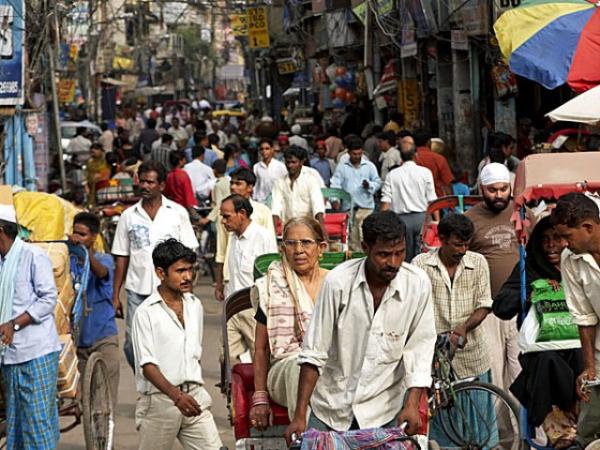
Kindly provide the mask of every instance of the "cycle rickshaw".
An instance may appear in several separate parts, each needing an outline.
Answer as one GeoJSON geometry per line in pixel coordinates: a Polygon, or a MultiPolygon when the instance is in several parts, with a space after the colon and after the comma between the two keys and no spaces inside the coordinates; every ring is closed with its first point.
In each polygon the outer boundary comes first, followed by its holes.
{"type": "MultiPolygon", "coordinates": [[[[83,423],[86,448],[90,450],[112,450],[114,442],[114,410],[107,367],[100,353],[94,352],[88,359],[83,373],[79,374],[76,350],[80,322],[83,316],[89,313],[85,295],[89,273],[89,260],[86,249],[79,245],[73,245],[64,239],[68,227],[65,227],[66,220],[73,215],[72,206],[55,196],[43,193],[24,192],[15,194],[14,201],[21,228],[21,237],[42,248],[50,257],[58,293],[58,300],[55,309],[55,319],[62,347],[59,365],[57,405],[60,417],[67,417],[72,419],[69,424],[60,429],[61,433],[66,432],[83,423]],[[78,270],[76,276],[71,275],[71,263],[80,265],[82,270],[78,270]],[[25,214],[22,208],[28,208],[25,214]]],[[[0,382],[0,448],[4,448],[6,435],[4,393],[0,382]]]]}
{"type": "MultiPolygon", "coordinates": [[[[520,244],[520,290],[521,310],[526,311],[527,296],[526,289],[526,274],[525,267],[527,232],[526,209],[531,208],[536,209],[539,214],[551,208],[553,204],[563,195],[573,192],[580,192],[592,194],[600,194],[600,175],[598,171],[600,164],[600,152],[585,152],[583,153],[568,153],[536,154],[526,157],[518,167],[515,180],[514,195],[514,212],[512,217],[520,244]]],[[[521,352],[526,353],[576,349],[581,347],[579,339],[569,339],[521,344],[521,352]]],[[[542,450],[550,450],[554,448],[541,445],[534,441],[535,431],[528,421],[528,414],[526,408],[521,408],[521,421],[522,433],[526,444],[532,448],[542,450]]],[[[522,319],[526,318],[523,312],[522,319]]]]}

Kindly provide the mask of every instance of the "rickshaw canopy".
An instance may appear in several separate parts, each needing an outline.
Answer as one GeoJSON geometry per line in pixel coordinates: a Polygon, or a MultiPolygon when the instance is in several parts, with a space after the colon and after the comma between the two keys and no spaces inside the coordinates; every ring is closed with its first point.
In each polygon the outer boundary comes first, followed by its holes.
{"type": "Polygon", "coordinates": [[[562,196],[571,192],[600,191],[600,152],[582,152],[580,153],[556,153],[536,154],[526,157],[519,165],[517,169],[514,186],[514,212],[512,219],[515,224],[515,228],[519,237],[523,238],[523,223],[520,212],[523,207],[531,202],[538,201],[555,201],[562,196]]]}

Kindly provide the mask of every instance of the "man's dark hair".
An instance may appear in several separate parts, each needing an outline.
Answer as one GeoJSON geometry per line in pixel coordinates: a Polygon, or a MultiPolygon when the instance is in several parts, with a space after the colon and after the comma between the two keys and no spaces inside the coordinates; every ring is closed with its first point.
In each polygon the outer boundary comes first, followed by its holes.
{"type": "Polygon", "coordinates": [[[339,137],[337,128],[333,126],[329,126],[326,131],[328,136],[339,137]]]}
{"type": "Polygon", "coordinates": [[[511,136],[505,133],[499,132],[498,132],[494,134],[493,138],[493,142],[492,146],[496,148],[500,149],[504,146],[509,146],[517,141],[511,136]]]}
{"type": "Polygon", "coordinates": [[[273,140],[268,138],[262,138],[259,142],[258,146],[259,148],[263,145],[261,144],[269,144],[272,148],[273,144],[273,140]]]}
{"type": "Polygon", "coordinates": [[[490,163],[497,163],[504,164],[506,160],[506,157],[504,153],[501,148],[499,148],[491,147],[488,152],[489,160],[490,158],[490,163]]]}
{"type": "Polygon", "coordinates": [[[552,214],[552,220],[554,224],[564,225],[570,228],[575,228],[581,224],[584,220],[590,220],[600,225],[599,208],[595,201],[584,194],[580,193],[569,193],[559,199],[552,214]]]}
{"type": "Polygon", "coordinates": [[[242,196],[237,194],[233,194],[223,199],[222,203],[230,200],[233,204],[235,212],[238,213],[244,210],[248,218],[250,218],[253,212],[253,208],[249,200],[242,196]]]}
{"type": "Polygon", "coordinates": [[[208,135],[209,144],[212,145],[218,145],[220,139],[217,133],[212,133],[208,135]]]}
{"type": "Polygon", "coordinates": [[[3,220],[0,220],[0,227],[3,231],[9,238],[13,240],[17,237],[18,233],[18,225],[15,223],[3,220]]]}
{"type": "Polygon", "coordinates": [[[371,134],[376,136],[380,133],[383,132],[383,127],[380,125],[376,124],[372,126],[371,133],[371,134]]]}
{"type": "Polygon", "coordinates": [[[472,221],[465,215],[456,213],[450,213],[442,218],[438,225],[438,234],[448,239],[453,234],[463,241],[467,241],[471,240],[474,234],[474,226],[472,221]]]}
{"type": "Polygon", "coordinates": [[[202,131],[196,131],[193,136],[194,143],[197,145],[200,145],[200,142],[204,139],[206,138],[206,133],[202,131]]]}
{"type": "Polygon", "coordinates": [[[286,150],[284,154],[284,158],[287,159],[293,157],[298,159],[303,162],[307,160],[308,156],[307,151],[303,148],[296,145],[292,145],[286,150]]]}
{"type": "Polygon", "coordinates": [[[404,117],[402,113],[397,111],[394,111],[390,113],[390,120],[394,121],[395,122],[399,125],[402,126],[404,123],[404,117]]]}
{"type": "Polygon", "coordinates": [[[405,129],[403,129],[398,132],[397,137],[400,138],[409,137],[413,137],[413,135],[410,130],[405,129]]]}
{"type": "Polygon", "coordinates": [[[228,143],[223,150],[224,155],[224,159],[227,161],[236,153],[240,150],[239,149],[237,145],[232,143],[228,143]]]}
{"type": "Polygon", "coordinates": [[[385,132],[379,133],[378,138],[384,141],[388,142],[388,144],[392,147],[396,145],[396,137],[394,133],[390,131],[385,132]]]}
{"type": "Polygon", "coordinates": [[[171,151],[169,154],[169,164],[170,162],[172,168],[176,168],[180,163],[181,160],[186,158],[182,151],[171,151]]]}
{"type": "Polygon", "coordinates": [[[196,129],[196,132],[204,132],[205,135],[206,128],[207,128],[205,123],[204,120],[200,119],[197,119],[194,124],[196,129]]]}
{"type": "Polygon", "coordinates": [[[167,133],[166,133],[162,135],[161,141],[164,143],[172,142],[173,141],[173,137],[171,134],[167,133]]]}
{"type": "Polygon", "coordinates": [[[230,175],[232,180],[245,181],[248,185],[255,186],[257,179],[255,175],[252,170],[243,167],[237,169],[232,173],[230,175]]]}
{"type": "Polygon", "coordinates": [[[400,155],[403,162],[409,161],[413,160],[416,154],[416,145],[411,144],[409,148],[407,149],[406,149],[403,144],[400,149],[400,155]]]}
{"type": "Polygon", "coordinates": [[[212,169],[218,174],[222,175],[226,173],[227,169],[226,162],[224,159],[218,159],[213,162],[212,169]]]}
{"type": "Polygon", "coordinates": [[[414,131],[413,138],[417,147],[422,147],[426,146],[431,139],[431,133],[427,130],[421,129],[414,131]]]}
{"type": "Polygon", "coordinates": [[[76,128],[76,134],[77,136],[85,134],[87,130],[85,127],[81,127],[81,126],[76,128]]]}
{"type": "Polygon", "coordinates": [[[157,123],[155,119],[151,118],[149,118],[146,123],[147,128],[149,129],[153,129],[156,127],[157,123]]]}
{"type": "Polygon", "coordinates": [[[195,145],[192,149],[192,158],[195,159],[196,159],[204,155],[205,151],[205,148],[201,145],[195,145]]]}
{"type": "Polygon", "coordinates": [[[89,229],[91,233],[96,234],[100,231],[100,221],[98,217],[94,214],[89,212],[81,212],[74,216],[73,224],[80,224],[85,226],[89,229]]]}
{"type": "Polygon", "coordinates": [[[389,242],[401,240],[405,239],[406,227],[400,216],[392,211],[385,211],[383,212],[375,212],[367,217],[363,222],[362,226],[363,236],[363,241],[370,246],[374,245],[377,241],[382,242],[389,242]]]}
{"type": "Polygon", "coordinates": [[[98,142],[94,142],[96,143],[92,143],[91,147],[90,145],[90,150],[95,149],[104,151],[104,147],[98,142]]]}
{"type": "Polygon", "coordinates": [[[106,122],[102,122],[100,125],[100,129],[103,131],[109,130],[108,129],[108,124],[106,122]]]}
{"type": "Polygon", "coordinates": [[[167,272],[170,266],[171,266],[178,261],[183,260],[189,263],[194,264],[196,260],[196,253],[191,249],[184,245],[176,239],[171,238],[157,244],[152,253],[152,258],[155,268],[160,268],[167,272]]]}
{"type": "Polygon", "coordinates": [[[362,139],[358,136],[353,134],[347,136],[344,140],[344,142],[346,146],[349,151],[363,148],[363,143],[362,139]]]}
{"type": "Polygon", "coordinates": [[[157,179],[159,183],[166,181],[167,172],[165,167],[161,162],[154,160],[150,160],[141,164],[138,170],[138,176],[141,178],[144,173],[152,172],[153,171],[157,173],[157,179]]]}

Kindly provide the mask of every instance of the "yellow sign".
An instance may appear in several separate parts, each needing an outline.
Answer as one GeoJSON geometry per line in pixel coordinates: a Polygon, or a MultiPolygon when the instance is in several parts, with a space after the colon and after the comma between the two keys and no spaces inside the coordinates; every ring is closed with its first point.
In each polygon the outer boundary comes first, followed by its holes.
{"type": "Polygon", "coordinates": [[[58,98],[60,103],[71,103],[75,100],[76,80],[74,79],[61,79],[58,84],[58,98]]]}
{"type": "Polygon", "coordinates": [[[299,71],[298,63],[294,58],[290,58],[277,59],[278,74],[283,75],[290,74],[299,71]]]}
{"type": "Polygon", "coordinates": [[[411,128],[420,122],[420,114],[421,100],[419,86],[416,79],[407,79],[403,81],[399,79],[398,84],[398,110],[404,114],[405,123],[411,128]]]}
{"type": "Polygon", "coordinates": [[[231,28],[234,36],[248,36],[248,26],[247,15],[243,14],[235,14],[231,16],[231,28]]]}
{"type": "Polygon", "coordinates": [[[260,7],[248,8],[247,13],[249,48],[268,48],[270,44],[268,25],[267,7],[261,6],[260,7]]]}

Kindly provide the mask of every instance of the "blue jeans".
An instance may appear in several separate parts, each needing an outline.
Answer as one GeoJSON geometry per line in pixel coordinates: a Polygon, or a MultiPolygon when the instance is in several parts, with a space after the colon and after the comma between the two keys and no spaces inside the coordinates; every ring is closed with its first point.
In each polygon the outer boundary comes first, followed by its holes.
{"type": "Polygon", "coordinates": [[[123,347],[126,358],[131,368],[135,371],[135,362],[134,358],[133,345],[131,337],[131,331],[133,318],[137,308],[149,295],[142,295],[126,289],[127,308],[126,315],[126,321],[125,342],[123,347]]]}

